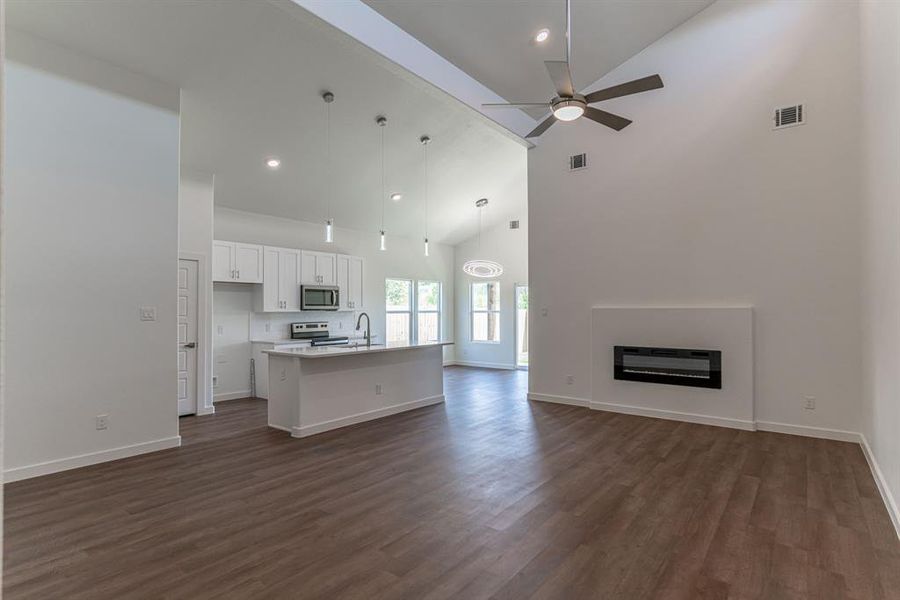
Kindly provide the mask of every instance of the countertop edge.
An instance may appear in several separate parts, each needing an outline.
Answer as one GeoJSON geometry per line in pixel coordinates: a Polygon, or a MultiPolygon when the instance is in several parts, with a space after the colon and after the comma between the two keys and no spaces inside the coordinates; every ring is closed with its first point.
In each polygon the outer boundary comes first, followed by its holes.
{"type": "Polygon", "coordinates": [[[392,346],[394,347],[381,346],[366,348],[367,347],[348,348],[342,352],[337,351],[316,353],[301,353],[284,350],[270,349],[260,351],[269,355],[291,357],[301,359],[315,359],[351,356],[365,354],[398,351],[413,350],[454,345],[452,341],[445,341],[432,343],[403,346],[392,346]]]}

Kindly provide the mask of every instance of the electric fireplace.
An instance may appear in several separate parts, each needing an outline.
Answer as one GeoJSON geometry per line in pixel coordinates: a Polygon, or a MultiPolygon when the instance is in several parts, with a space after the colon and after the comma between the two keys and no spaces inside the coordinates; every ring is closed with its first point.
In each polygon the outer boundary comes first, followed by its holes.
{"type": "Polygon", "coordinates": [[[624,346],[614,346],[614,379],[622,380],[707,388],[721,389],[721,351],[713,350],[624,346]]]}

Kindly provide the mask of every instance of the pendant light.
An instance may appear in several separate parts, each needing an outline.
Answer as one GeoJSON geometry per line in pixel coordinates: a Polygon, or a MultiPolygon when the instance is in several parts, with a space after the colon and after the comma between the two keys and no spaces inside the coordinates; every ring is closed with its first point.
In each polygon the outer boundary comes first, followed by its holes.
{"type": "MultiPolygon", "coordinates": [[[[498,263],[493,261],[481,259],[473,259],[466,262],[463,266],[463,271],[468,275],[479,278],[493,278],[502,275],[503,271],[503,267],[498,263]]],[[[482,211],[484,207],[488,204],[488,199],[483,198],[476,201],[476,206],[478,209],[478,253],[481,254],[482,211]]]]}
{"type": "Polygon", "coordinates": [[[328,179],[328,184],[326,204],[325,239],[326,243],[333,243],[333,218],[332,214],[333,184],[333,180],[331,172],[331,139],[330,116],[330,106],[334,99],[333,93],[326,91],[322,96],[326,106],[326,175],[328,179]]]}
{"type": "Polygon", "coordinates": [[[384,137],[384,129],[387,123],[386,117],[382,116],[378,116],[375,121],[381,130],[381,217],[380,240],[380,251],[386,251],[386,243],[384,222],[385,212],[385,158],[384,137]]]}
{"type": "Polygon", "coordinates": [[[419,138],[423,148],[424,180],[425,191],[424,196],[424,256],[429,257],[428,224],[428,166],[427,147],[431,140],[428,135],[423,135],[419,138]]]}

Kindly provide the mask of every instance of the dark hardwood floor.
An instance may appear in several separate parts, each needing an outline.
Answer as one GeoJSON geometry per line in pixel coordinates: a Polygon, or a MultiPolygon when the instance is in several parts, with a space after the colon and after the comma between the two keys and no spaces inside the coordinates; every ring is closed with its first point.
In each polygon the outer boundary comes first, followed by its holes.
{"type": "Polygon", "coordinates": [[[4,592],[11,599],[382,598],[563,598],[567,599],[714,598],[900,598],[900,546],[860,449],[857,445],[767,433],[753,433],[524,401],[527,374],[456,368],[446,369],[447,403],[300,440],[266,427],[264,401],[242,400],[218,404],[216,416],[181,419],[184,447],[6,485],[4,592]]]}

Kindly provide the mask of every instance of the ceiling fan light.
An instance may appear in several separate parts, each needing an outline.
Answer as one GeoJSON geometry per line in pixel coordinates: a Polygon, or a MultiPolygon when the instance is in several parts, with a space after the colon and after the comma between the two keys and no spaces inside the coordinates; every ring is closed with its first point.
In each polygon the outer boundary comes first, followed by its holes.
{"type": "Polygon", "coordinates": [[[564,101],[553,106],[553,113],[556,118],[561,121],[573,121],[581,117],[585,111],[584,105],[580,103],[572,101],[564,101]]]}

